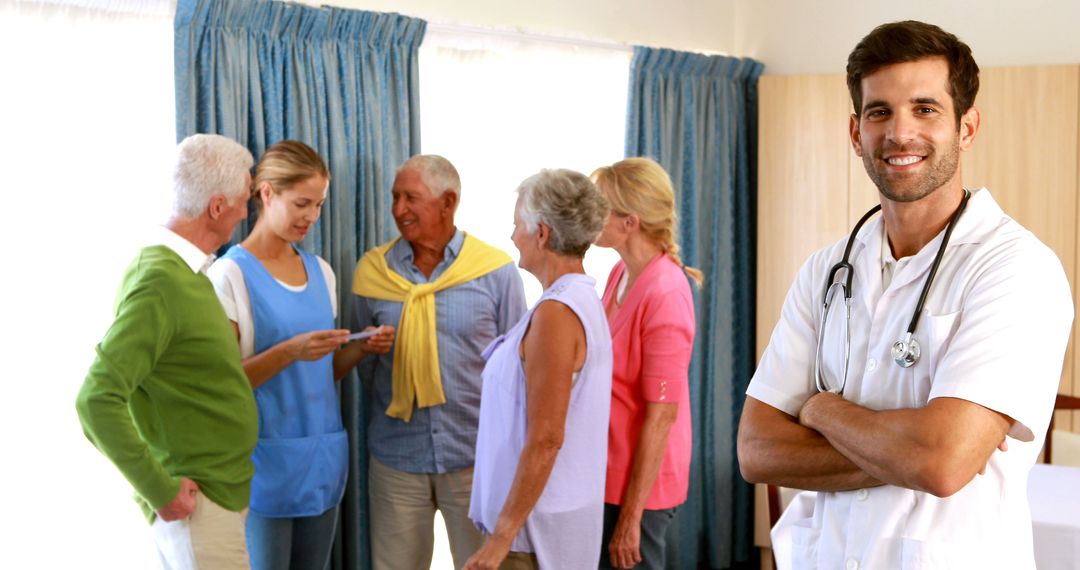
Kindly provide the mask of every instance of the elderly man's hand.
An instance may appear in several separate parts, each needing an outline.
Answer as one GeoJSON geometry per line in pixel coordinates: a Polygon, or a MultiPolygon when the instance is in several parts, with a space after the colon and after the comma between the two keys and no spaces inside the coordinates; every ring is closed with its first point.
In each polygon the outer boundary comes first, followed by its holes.
{"type": "MultiPolygon", "coordinates": [[[[378,329],[379,333],[362,341],[363,348],[366,352],[376,354],[383,354],[389,352],[393,344],[396,330],[394,326],[390,325],[381,325],[378,329]]],[[[365,330],[372,330],[377,328],[368,326],[365,330]]]]}
{"type": "Polygon", "coordinates": [[[181,478],[180,483],[180,491],[172,501],[156,511],[158,516],[164,521],[169,522],[185,519],[194,512],[196,503],[196,495],[199,490],[198,485],[190,479],[186,478],[181,478]]]}

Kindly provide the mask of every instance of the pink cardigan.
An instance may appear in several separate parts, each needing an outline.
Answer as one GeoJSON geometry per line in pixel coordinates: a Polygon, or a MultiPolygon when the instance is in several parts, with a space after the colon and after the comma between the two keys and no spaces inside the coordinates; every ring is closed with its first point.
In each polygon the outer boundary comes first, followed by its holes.
{"type": "MultiPolygon", "coordinates": [[[[679,404],[677,418],[670,432],[658,475],[644,508],[651,510],[667,509],[683,503],[687,499],[692,442],[688,374],[696,327],[693,299],[687,277],[681,268],[664,253],[651,261],[626,294],[623,303],[610,318],[614,358],[605,503],[621,505],[629,480],[647,402],[679,404]]],[[[606,285],[603,301],[606,307],[613,300],[626,266],[620,261],[613,268],[606,285]]]]}

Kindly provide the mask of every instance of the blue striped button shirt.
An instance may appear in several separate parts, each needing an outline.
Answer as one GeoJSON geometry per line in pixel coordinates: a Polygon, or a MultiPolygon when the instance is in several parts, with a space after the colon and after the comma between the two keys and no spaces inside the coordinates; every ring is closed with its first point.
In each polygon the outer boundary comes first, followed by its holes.
{"type": "MultiPolygon", "coordinates": [[[[438,350],[443,389],[447,401],[443,405],[415,409],[410,422],[386,416],[385,412],[391,402],[393,350],[386,354],[368,356],[357,369],[370,397],[368,436],[369,450],[378,461],[396,470],[414,473],[444,473],[458,471],[473,466],[480,408],[481,376],[485,363],[480,354],[492,340],[508,331],[526,310],[522,280],[514,264],[509,264],[464,284],[435,294],[438,350]]],[[[412,248],[406,240],[400,240],[385,254],[390,269],[414,283],[426,283],[436,280],[457,257],[464,241],[464,233],[457,230],[445,250],[444,259],[427,278],[415,265],[412,248]]],[[[402,303],[355,295],[353,330],[384,324],[398,325],[402,303]]]]}

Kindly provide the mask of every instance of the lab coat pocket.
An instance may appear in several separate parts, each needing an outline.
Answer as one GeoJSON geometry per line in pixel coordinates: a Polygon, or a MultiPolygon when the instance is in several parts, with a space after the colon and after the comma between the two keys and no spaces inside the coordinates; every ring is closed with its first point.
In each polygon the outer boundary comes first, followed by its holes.
{"type": "Polygon", "coordinates": [[[808,518],[794,524],[791,529],[792,537],[791,568],[802,570],[815,570],[819,567],[818,560],[818,546],[821,533],[821,528],[812,528],[813,518],[808,518]]]}
{"type": "Polygon", "coordinates": [[[939,366],[945,357],[959,321],[960,311],[939,315],[925,315],[919,327],[925,332],[921,335],[916,332],[916,338],[922,337],[921,352],[922,354],[920,364],[916,366],[912,386],[914,407],[921,407],[927,404],[933,381],[939,366]]]}
{"type": "Polygon", "coordinates": [[[996,567],[980,555],[981,549],[978,545],[959,542],[928,540],[920,540],[908,538],[903,538],[902,543],[901,570],[941,570],[991,568],[996,567]]]}

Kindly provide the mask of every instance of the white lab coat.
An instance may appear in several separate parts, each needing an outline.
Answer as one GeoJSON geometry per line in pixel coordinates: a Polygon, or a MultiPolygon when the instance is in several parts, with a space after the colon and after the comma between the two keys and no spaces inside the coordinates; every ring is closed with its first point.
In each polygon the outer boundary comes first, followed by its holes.
{"type": "MultiPolygon", "coordinates": [[[[1073,316],[1072,295],[1060,262],[1052,251],[1003,212],[986,189],[975,190],[952,235],[916,329],[923,356],[912,368],[901,368],[890,358],[890,346],[905,333],[944,231],[896,272],[887,290],[882,291],[882,222],[879,216],[860,231],[850,257],[855,270],[851,311],[851,349],[845,399],[874,410],[923,407],[931,398],[950,397],[966,399],[1014,418],[1007,452],[995,451],[983,473],[949,499],[890,485],[847,492],[819,493],[812,517],[794,522],[790,529],[795,569],[1034,568],[1030,519],[1026,490],[1028,471],[1038,455],[1053,406],[1073,316]]],[[[841,259],[847,238],[814,254],[800,271],[786,299],[782,314],[746,394],[794,416],[816,390],[812,372],[825,283],[830,268],[841,259]]],[[[834,336],[824,341],[825,366],[836,376],[843,362],[843,344],[834,336]]]]}

